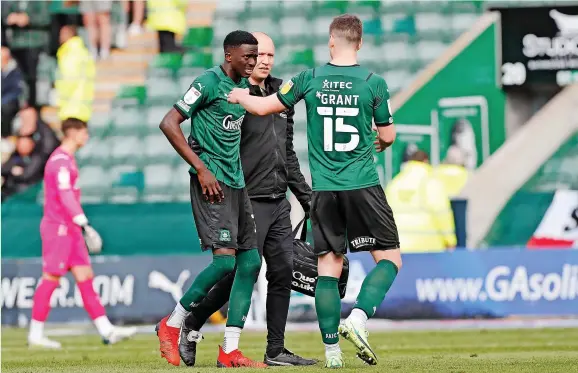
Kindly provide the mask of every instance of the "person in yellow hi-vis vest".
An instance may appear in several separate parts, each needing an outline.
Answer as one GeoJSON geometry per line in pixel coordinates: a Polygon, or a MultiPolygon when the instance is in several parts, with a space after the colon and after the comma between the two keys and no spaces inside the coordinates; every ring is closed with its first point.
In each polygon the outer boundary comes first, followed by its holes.
{"type": "Polygon", "coordinates": [[[459,147],[451,146],[448,150],[445,159],[443,163],[434,168],[434,176],[443,183],[444,186],[449,198],[453,198],[458,196],[468,180],[468,170],[464,167],[465,161],[465,157],[459,147]]]}
{"type": "Polygon", "coordinates": [[[57,52],[58,73],[55,85],[58,97],[57,104],[59,108],[59,117],[62,122],[68,118],[76,118],[86,123],[90,120],[92,113],[92,108],[94,97],[94,87],[96,71],[93,57],[85,45],[83,41],[77,34],[76,28],[72,26],[63,26],[60,31],[60,41],[61,45],[57,52]]]}
{"type": "Polygon", "coordinates": [[[186,22],[186,11],[188,4],[188,0],[147,0],[147,9],[148,13],[147,20],[147,27],[158,32],[159,50],[160,53],[181,52],[182,48],[176,45],[176,35],[181,35],[185,33],[187,25],[186,22]]]}
{"type": "Polygon", "coordinates": [[[392,209],[399,233],[401,251],[407,253],[442,252],[455,247],[457,242],[455,231],[454,221],[449,199],[442,183],[434,177],[427,153],[418,150],[403,167],[402,171],[387,185],[385,193],[392,209]]]}

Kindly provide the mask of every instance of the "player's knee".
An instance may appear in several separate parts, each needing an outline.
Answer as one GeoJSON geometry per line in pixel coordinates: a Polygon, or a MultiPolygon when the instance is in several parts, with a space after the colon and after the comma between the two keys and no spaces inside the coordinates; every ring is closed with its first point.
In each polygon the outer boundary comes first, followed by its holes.
{"type": "Polygon", "coordinates": [[[76,282],[83,282],[91,279],[94,277],[94,273],[91,267],[90,266],[86,266],[82,265],[84,266],[75,266],[71,268],[71,271],[76,282]]]}
{"type": "Polygon", "coordinates": [[[217,255],[213,257],[213,261],[212,265],[216,268],[220,275],[224,277],[226,276],[235,270],[236,260],[235,256],[231,255],[217,255]]]}
{"type": "Polygon", "coordinates": [[[61,276],[57,275],[51,274],[44,272],[42,276],[45,279],[49,281],[58,282],[59,282],[61,276]]]}
{"type": "Polygon", "coordinates": [[[400,249],[391,249],[389,250],[378,250],[372,251],[372,255],[376,263],[382,260],[387,260],[393,263],[397,268],[399,273],[402,267],[402,259],[400,249]]]}
{"type": "Polygon", "coordinates": [[[339,278],[341,274],[343,266],[343,255],[339,255],[332,252],[325,254],[318,257],[318,276],[325,276],[339,278]]]}
{"type": "Polygon", "coordinates": [[[238,260],[237,265],[237,271],[244,275],[252,276],[257,277],[261,268],[261,258],[257,249],[253,249],[246,252],[241,255],[238,260]]]}

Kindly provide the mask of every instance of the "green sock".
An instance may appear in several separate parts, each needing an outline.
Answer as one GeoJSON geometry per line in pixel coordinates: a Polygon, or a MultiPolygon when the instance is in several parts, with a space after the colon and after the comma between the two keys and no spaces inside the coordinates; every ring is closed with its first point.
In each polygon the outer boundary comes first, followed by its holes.
{"type": "Polygon", "coordinates": [[[338,279],[333,277],[325,276],[319,276],[317,282],[315,293],[315,303],[319,326],[322,336],[323,343],[328,344],[335,344],[339,342],[338,333],[338,329],[341,313],[341,302],[338,287],[338,279]]]}
{"type": "Polygon", "coordinates": [[[212,263],[207,266],[202,272],[198,274],[193,283],[182,297],[180,303],[186,311],[191,311],[193,303],[199,303],[207,294],[212,287],[225,276],[234,270],[235,264],[235,256],[229,255],[214,255],[212,263]]]}
{"type": "Polygon", "coordinates": [[[228,316],[226,326],[243,328],[249,311],[254,285],[258,277],[261,266],[261,259],[257,249],[237,251],[237,269],[233,283],[229,300],[228,316]]]}
{"type": "Polygon", "coordinates": [[[373,316],[396,278],[398,271],[397,266],[392,262],[388,260],[380,260],[375,267],[366,277],[363,282],[354,307],[363,310],[369,318],[373,316]]]}

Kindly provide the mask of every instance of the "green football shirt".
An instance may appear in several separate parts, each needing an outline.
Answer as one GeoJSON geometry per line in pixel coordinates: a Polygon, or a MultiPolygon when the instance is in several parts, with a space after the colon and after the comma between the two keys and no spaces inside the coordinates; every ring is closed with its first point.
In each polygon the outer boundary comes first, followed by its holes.
{"type": "Polygon", "coordinates": [[[307,131],[309,159],[313,191],[338,191],[359,189],[380,184],[373,157],[375,134],[372,130],[372,118],[377,126],[386,126],[393,123],[389,102],[389,93],[386,82],[383,78],[358,65],[348,66],[327,65],[304,71],[289,81],[278,91],[278,98],[288,109],[304,98],[307,109],[307,131]]]}
{"type": "MultiPolygon", "coordinates": [[[[215,176],[217,180],[233,188],[243,188],[245,184],[240,157],[240,149],[241,127],[246,111],[241,105],[227,103],[227,94],[234,88],[249,88],[248,80],[244,78],[237,84],[225,74],[220,65],[206,71],[194,80],[189,89],[174,106],[185,118],[191,118],[191,135],[199,144],[203,151],[199,157],[215,176]]],[[[191,172],[196,172],[192,167],[191,172]]]]}

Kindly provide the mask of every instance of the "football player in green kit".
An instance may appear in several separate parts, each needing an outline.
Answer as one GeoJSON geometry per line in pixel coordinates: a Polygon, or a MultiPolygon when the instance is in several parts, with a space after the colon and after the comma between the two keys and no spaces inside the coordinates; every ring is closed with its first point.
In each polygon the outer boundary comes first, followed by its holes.
{"type": "Polygon", "coordinates": [[[238,349],[239,338],[249,310],[253,288],[261,267],[261,262],[257,246],[256,231],[252,208],[246,189],[240,158],[240,147],[241,127],[246,111],[242,106],[227,102],[227,93],[233,89],[250,87],[247,78],[255,68],[258,52],[258,42],[254,36],[244,31],[234,31],[226,36],[224,43],[225,62],[206,71],[194,80],[189,89],[161,121],[160,128],[175,149],[190,166],[190,196],[195,222],[203,250],[212,250],[213,262],[197,275],[193,283],[180,300],[172,313],[161,320],[157,326],[161,354],[170,364],[180,365],[178,342],[181,325],[190,312],[218,281],[237,268],[229,301],[229,309],[223,347],[219,346],[217,367],[242,367],[265,368],[265,364],[246,358],[238,349]],[[181,131],[180,123],[191,118],[191,136],[203,151],[198,157],[191,149],[181,131]]]}
{"type": "Polygon", "coordinates": [[[315,296],[317,316],[326,352],[326,368],[343,368],[343,357],[338,343],[340,335],[354,344],[361,359],[371,365],[377,364],[377,356],[369,345],[366,324],[368,318],[373,316],[392,284],[401,266],[401,257],[397,230],[391,209],[387,202],[374,165],[373,150],[382,151],[394,142],[395,132],[389,101],[389,94],[385,80],[357,63],[357,52],[362,44],[362,23],[356,16],[342,15],[334,19],[329,30],[329,44],[331,60],[328,64],[304,71],[286,83],[277,94],[264,98],[249,95],[246,89],[234,89],[229,96],[229,102],[239,103],[254,115],[265,115],[290,108],[303,98],[307,107],[307,130],[309,158],[313,190],[311,216],[315,252],[318,256],[318,278],[315,296]],[[338,283],[348,245],[351,252],[370,251],[377,265],[366,277],[350,316],[340,324],[340,312],[341,308],[338,283]],[[372,128],[372,121],[377,126],[377,140],[372,128]]]}

